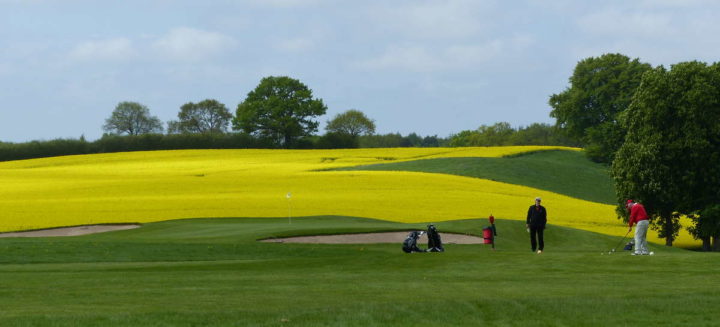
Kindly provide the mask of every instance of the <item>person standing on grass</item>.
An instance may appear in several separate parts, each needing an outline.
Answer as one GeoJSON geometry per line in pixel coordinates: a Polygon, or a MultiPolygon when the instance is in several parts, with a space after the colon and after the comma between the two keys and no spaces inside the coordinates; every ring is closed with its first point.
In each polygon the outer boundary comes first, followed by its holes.
{"type": "Polygon", "coordinates": [[[497,236],[496,228],[494,223],[495,221],[494,215],[490,214],[489,219],[490,227],[491,227],[493,232],[493,236],[497,236]]]}
{"type": "Polygon", "coordinates": [[[635,244],[635,250],[631,255],[646,255],[653,254],[648,251],[647,244],[647,232],[649,224],[648,216],[643,205],[630,199],[626,202],[626,207],[630,213],[628,234],[632,229],[633,224],[637,224],[634,236],[635,244]]]}
{"type": "Polygon", "coordinates": [[[541,197],[535,197],[535,204],[530,207],[527,214],[526,225],[527,228],[530,233],[531,243],[531,247],[533,252],[537,251],[538,255],[542,253],[544,249],[544,241],[543,234],[547,220],[547,213],[545,207],[541,206],[541,197]]]}

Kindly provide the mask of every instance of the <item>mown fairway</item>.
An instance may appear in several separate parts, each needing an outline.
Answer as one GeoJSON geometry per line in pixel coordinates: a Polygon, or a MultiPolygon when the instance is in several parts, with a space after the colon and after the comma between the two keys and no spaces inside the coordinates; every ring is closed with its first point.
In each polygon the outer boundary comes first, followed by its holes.
{"type": "Polygon", "coordinates": [[[558,150],[560,151],[543,151],[523,153],[506,157],[486,157],[444,158],[408,161],[397,163],[366,165],[340,169],[345,170],[400,171],[413,171],[448,174],[472,177],[531,187],[554,192],[585,200],[613,205],[616,203],[612,180],[609,176],[608,167],[590,162],[582,152],[576,151],[558,150]]]}
{"type": "MultiPolygon", "coordinates": [[[[446,253],[402,254],[399,244],[351,245],[276,244],[255,242],[259,238],[295,235],[423,228],[424,224],[405,224],[345,217],[295,218],[290,225],[287,219],[192,219],[148,224],[140,229],[70,238],[0,239],[0,326],[55,326],[97,325],[108,326],[335,326],[339,325],[362,326],[426,324],[442,325],[583,326],[594,325],[697,326],[717,324],[715,311],[719,304],[720,276],[716,255],[652,246],[656,256],[633,257],[626,254],[599,255],[616,245],[620,238],[552,226],[546,232],[546,254],[531,254],[522,222],[498,220],[498,250],[494,252],[484,245],[446,245],[446,253]]],[[[478,234],[486,219],[439,222],[439,230],[478,234]]]]}

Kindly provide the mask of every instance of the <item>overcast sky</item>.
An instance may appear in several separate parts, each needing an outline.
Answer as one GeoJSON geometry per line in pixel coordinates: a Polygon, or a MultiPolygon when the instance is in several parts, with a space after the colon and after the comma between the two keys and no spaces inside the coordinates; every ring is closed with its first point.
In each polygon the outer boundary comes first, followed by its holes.
{"type": "Polygon", "coordinates": [[[347,1],[315,0],[182,1],[162,0],[125,1],[69,0],[0,0],[0,141],[20,142],[85,136],[89,140],[100,138],[104,121],[120,101],[140,101],[163,121],[174,120],[182,104],[216,98],[233,111],[264,76],[290,76],[306,84],[329,107],[326,115],[319,118],[322,134],[325,122],[338,113],[357,108],[376,121],[377,132],[446,136],[483,125],[505,120],[515,127],[537,122],[554,123],[547,102],[549,95],[564,91],[576,62],[588,57],[618,52],[656,66],[692,60],[716,62],[720,53],[720,1],[683,0],[589,1],[551,0],[497,1],[452,0],[438,1],[408,0],[347,1]]]}

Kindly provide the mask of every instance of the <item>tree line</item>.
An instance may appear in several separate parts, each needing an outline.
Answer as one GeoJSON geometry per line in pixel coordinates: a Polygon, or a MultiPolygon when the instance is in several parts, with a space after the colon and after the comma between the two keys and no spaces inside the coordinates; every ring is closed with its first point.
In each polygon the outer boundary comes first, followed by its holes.
{"type": "Polygon", "coordinates": [[[368,117],[361,110],[351,109],[336,115],[326,123],[324,135],[318,134],[318,118],[326,113],[327,109],[322,100],[313,96],[311,89],[298,80],[284,76],[271,76],[263,78],[255,89],[231,112],[226,105],[214,99],[206,99],[199,102],[189,102],[181,106],[176,119],[164,123],[150,112],[148,107],[138,102],[121,101],[112,111],[102,127],[104,134],[100,139],[88,143],[83,137],[76,139],[62,139],[16,143],[0,143],[0,160],[4,161],[63,155],[149,150],[249,148],[284,148],[307,149],[405,147],[482,146],[519,145],[579,145],[547,124],[535,124],[525,127],[514,128],[505,122],[492,125],[481,125],[478,129],[465,131],[445,137],[419,135],[415,133],[404,135],[399,133],[377,134],[374,120],[368,117]]]}
{"type": "Polygon", "coordinates": [[[102,127],[107,135],[126,135],[159,134],[166,130],[168,135],[181,134],[221,135],[227,134],[231,128],[233,133],[242,134],[257,141],[262,147],[279,148],[351,148],[362,147],[438,146],[446,141],[431,136],[427,142],[416,142],[418,136],[414,133],[405,137],[398,134],[375,135],[375,122],[357,109],[351,109],[337,115],[327,123],[325,135],[317,135],[319,123],[316,118],[323,115],[328,111],[322,100],[313,96],[311,89],[298,80],[284,76],[276,77],[272,76],[263,78],[255,89],[249,92],[245,100],[238,105],[233,115],[222,102],[212,99],[207,99],[197,103],[190,102],[181,106],[176,120],[167,122],[167,129],[157,117],[151,115],[147,107],[137,102],[120,102],[102,127]]]}
{"type": "Polygon", "coordinates": [[[556,145],[576,147],[582,143],[560,133],[557,128],[549,124],[539,123],[534,123],[529,126],[514,128],[507,122],[499,122],[492,125],[482,125],[475,130],[466,130],[451,136],[447,144],[452,147],[473,146],[499,146],[522,145],[556,145]]]}
{"type": "Polygon", "coordinates": [[[711,64],[695,61],[677,63],[667,68],[661,66],[655,67],[620,54],[606,54],[599,57],[590,57],[579,62],[570,78],[570,86],[562,92],[551,96],[549,102],[552,108],[551,116],[556,118],[556,128],[565,135],[583,144],[587,156],[593,160],[608,164],[615,183],[619,217],[628,218],[624,207],[626,199],[636,199],[644,204],[651,218],[651,225],[671,247],[681,228],[679,221],[681,216],[688,216],[693,224],[686,227],[694,238],[702,240],[704,250],[720,251],[720,136],[720,63],[711,64]]]}

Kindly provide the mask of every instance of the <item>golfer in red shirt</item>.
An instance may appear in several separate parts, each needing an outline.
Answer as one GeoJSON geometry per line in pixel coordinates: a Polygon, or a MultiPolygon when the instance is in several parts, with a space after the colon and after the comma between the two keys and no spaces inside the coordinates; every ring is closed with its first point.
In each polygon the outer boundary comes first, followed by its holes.
{"type": "Polygon", "coordinates": [[[628,233],[632,230],[633,223],[637,225],[634,236],[635,242],[635,250],[631,255],[652,255],[653,253],[648,251],[647,244],[647,232],[649,224],[648,216],[643,205],[632,200],[627,200],[626,208],[630,211],[629,228],[628,233]]]}

